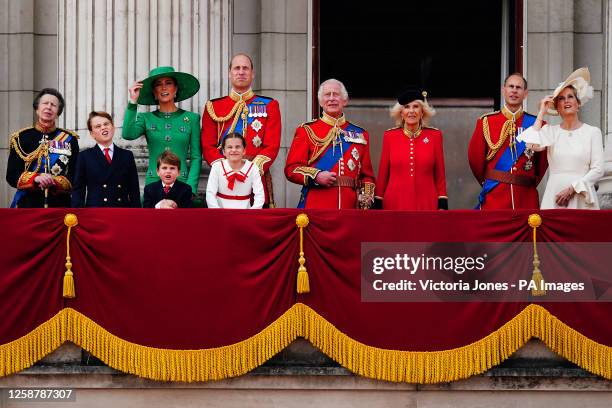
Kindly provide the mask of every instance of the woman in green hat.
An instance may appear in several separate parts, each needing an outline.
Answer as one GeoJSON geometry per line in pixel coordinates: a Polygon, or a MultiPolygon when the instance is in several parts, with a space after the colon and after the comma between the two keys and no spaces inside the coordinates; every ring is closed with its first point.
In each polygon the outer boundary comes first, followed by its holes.
{"type": "Polygon", "coordinates": [[[150,71],[149,77],[140,82],[135,82],[129,89],[130,101],[127,106],[123,123],[122,138],[129,140],[134,140],[145,134],[149,153],[149,163],[146,175],[145,185],[159,180],[156,170],[156,162],[159,155],[166,150],[170,150],[178,156],[181,162],[180,173],[178,179],[191,186],[193,194],[196,194],[201,168],[200,115],[192,112],[181,109],[177,106],[177,102],[188,99],[197,93],[200,86],[199,82],[193,75],[175,71],[173,67],[163,66],[150,71]],[[137,104],[146,105],[158,105],[158,109],[152,112],[145,112],[137,113],[137,104]],[[186,162],[188,157],[190,161],[190,167],[186,162]]]}

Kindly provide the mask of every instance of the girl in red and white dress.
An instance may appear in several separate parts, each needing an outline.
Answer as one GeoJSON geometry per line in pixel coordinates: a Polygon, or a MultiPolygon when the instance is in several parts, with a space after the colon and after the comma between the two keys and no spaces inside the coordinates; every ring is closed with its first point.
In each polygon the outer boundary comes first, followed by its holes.
{"type": "Polygon", "coordinates": [[[217,161],[212,164],[206,191],[206,201],[209,208],[254,209],[261,209],[265,199],[263,186],[258,167],[248,160],[244,159],[246,147],[246,142],[242,135],[234,132],[229,134],[224,138],[222,151],[225,158],[217,161]]]}

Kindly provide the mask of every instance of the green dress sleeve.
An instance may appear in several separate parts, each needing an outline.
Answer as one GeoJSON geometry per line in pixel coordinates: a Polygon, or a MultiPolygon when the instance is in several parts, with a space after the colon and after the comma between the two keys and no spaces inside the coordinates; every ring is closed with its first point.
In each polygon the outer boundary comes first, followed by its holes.
{"type": "Polygon", "coordinates": [[[137,113],[137,105],[129,102],[126,108],[123,124],[122,131],[122,138],[128,140],[134,140],[145,134],[146,129],[146,125],[144,121],[144,116],[137,113]]]}
{"type": "Polygon", "coordinates": [[[200,119],[200,115],[196,113],[190,114],[193,125],[191,127],[191,132],[189,144],[190,144],[190,151],[189,156],[190,160],[190,164],[187,182],[191,187],[194,194],[197,193],[197,189],[201,170],[201,163],[202,157],[201,150],[200,119]]]}

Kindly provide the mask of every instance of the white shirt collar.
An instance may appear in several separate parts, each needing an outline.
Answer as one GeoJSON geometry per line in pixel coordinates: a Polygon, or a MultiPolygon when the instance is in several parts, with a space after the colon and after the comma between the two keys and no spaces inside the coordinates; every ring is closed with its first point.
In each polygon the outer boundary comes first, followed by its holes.
{"type": "Polygon", "coordinates": [[[107,148],[109,148],[109,152],[111,155],[114,151],[114,144],[112,144],[107,147],[104,146],[98,143],[97,145],[101,150],[104,154],[104,150],[107,148]]]}

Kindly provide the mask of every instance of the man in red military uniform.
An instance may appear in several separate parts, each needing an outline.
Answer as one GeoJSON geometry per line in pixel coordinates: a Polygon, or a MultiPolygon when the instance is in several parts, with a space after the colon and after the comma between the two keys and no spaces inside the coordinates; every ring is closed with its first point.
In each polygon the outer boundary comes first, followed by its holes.
{"type": "Polygon", "coordinates": [[[324,112],[319,119],[303,124],[296,129],[295,135],[286,160],[285,174],[289,181],[302,185],[302,195],[297,208],[335,208],[340,209],[361,208],[368,209],[373,201],[375,185],[369,150],[369,137],[367,131],[347,121],[344,116],[343,111],[348,102],[348,95],[343,84],[335,79],[331,79],[322,83],[318,91],[319,102],[324,112]]]}
{"type": "Polygon", "coordinates": [[[516,141],[516,136],[535,122],[535,116],[523,112],[522,105],[528,93],[527,82],[521,74],[515,73],[507,77],[502,88],[505,103],[501,110],[483,115],[478,121],[469,144],[468,153],[469,164],[474,175],[482,187],[476,209],[539,209],[539,199],[536,187],[544,175],[548,166],[545,154],[534,152],[526,147],[526,143],[516,141]]]}
{"type": "Polygon", "coordinates": [[[274,203],[271,176],[269,170],[279,151],[281,134],[281,119],[278,101],[271,98],[254,94],[251,88],[254,77],[254,72],[251,58],[245,54],[237,54],[232,58],[229,68],[229,77],[232,87],[230,95],[208,101],[202,115],[201,140],[204,159],[211,165],[218,160],[224,159],[220,149],[224,138],[228,133],[237,132],[244,136],[247,143],[245,158],[253,162],[258,168],[261,175],[265,191],[265,206],[274,207],[274,203]]]}

